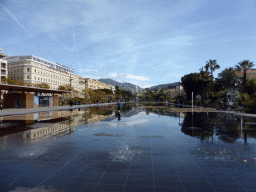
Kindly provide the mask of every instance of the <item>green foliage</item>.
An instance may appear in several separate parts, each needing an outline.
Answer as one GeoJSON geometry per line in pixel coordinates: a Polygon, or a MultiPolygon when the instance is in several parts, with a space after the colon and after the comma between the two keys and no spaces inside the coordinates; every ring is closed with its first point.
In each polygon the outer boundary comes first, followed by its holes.
{"type": "Polygon", "coordinates": [[[113,94],[113,91],[108,89],[99,89],[97,90],[102,91],[108,94],[113,94]]]}
{"type": "Polygon", "coordinates": [[[254,65],[254,63],[249,60],[244,60],[240,62],[235,66],[235,67],[238,72],[242,70],[241,69],[247,70],[252,68],[254,65]]]}
{"type": "Polygon", "coordinates": [[[250,79],[252,80],[247,81],[246,85],[247,89],[247,93],[250,95],[254,94],[256,91],[256,80],[254,79],[250,79]]]}
{"type": "Polygon", "coordinates": [[[187,100],[190,101],[192,98],[192,91],[195,97],[200,91],[201,93],[202,88],[201,75],[198,73],[191,73],[186,75],[181,78],[181,82],[183,86],[184,90],[185,91],[187,96],[187,100]]]}
{"type": "Polygon", "coordinates": [[[245,108],[244,109],[245,112],[250,113],[256,113],[256,101],[254,100],[249,100],[242,102],[242,104],[245,108]]]}
{"type": "Polygon", "coordinates": [[[236,70],[231,67],[225,69],[220,73],[218,75],[219,79],[218,77],[217,81],[222,87],[220,87],[224,90],[230,90],[235,89],[238,83],[236,70]]]}
{"type": "Polygon", "coordinates": [[[39,84],[35,84],[35,87],[41,88],[50,89],[50,85],[46,83],[37,83],[39,84]]]}

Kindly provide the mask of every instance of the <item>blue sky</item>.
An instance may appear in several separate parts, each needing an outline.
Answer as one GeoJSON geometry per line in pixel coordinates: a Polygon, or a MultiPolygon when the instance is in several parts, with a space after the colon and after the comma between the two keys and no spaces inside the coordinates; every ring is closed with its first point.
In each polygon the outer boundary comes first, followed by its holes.
{"type": "Polygon", "coordinates": [[[79,75],[96,79],[101,78],[110,78],[122,82],[130,82],[144,87],[180,81],[181,77],[188,73],[197,72],[210,59],[216,59],[221,68],[216,71],[214,75],[228,67],[233,67],[240,61],[247,59],[256,62],[256,36],[255,32],[256,24],[256,0],[139,0],[42,0],[38,1],[32,0],[0,0],[0,20],[1,24],[0,33],[0,46],[9,56],[20,55],[34,55],[72,68],[79,75]]]}

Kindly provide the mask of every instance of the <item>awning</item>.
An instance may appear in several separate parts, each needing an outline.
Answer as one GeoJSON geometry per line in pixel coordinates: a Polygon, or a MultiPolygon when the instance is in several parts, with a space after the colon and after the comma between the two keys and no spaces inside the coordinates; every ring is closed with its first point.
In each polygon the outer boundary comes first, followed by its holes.
{"type": "Polygon", "coordinates": [[[71,91],[57,90],[41,88],[33,87],[22,86],[16,85],[4,84],[0,84],[0,90],[17,91],[28,92],[32,92],[47,93],[51,93],[60,94],[67,93],[71,93],[71,91]]]}

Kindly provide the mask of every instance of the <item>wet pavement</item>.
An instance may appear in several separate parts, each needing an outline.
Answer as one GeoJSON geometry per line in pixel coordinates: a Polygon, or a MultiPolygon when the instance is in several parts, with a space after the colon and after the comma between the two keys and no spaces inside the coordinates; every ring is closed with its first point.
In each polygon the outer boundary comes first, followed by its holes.
{"type": "MultiPolygon", "coordinates": [[[[108,106],[61,112],[57,114],[39,114],[34,116],[38,120],[24,125],[19,123],[20,128],[13,133],[7,132],[0,136],[0,191],[140,191],[153,192],[178,191],[256,191],[256,119],[238,117],[232,114],[204,112],[182,112],[174,107],[158,108],[145,108],[128,105],[122,106],[121,111],[117,111],[115,106],[108,106]]],[[[8,129],[8,122],[12,120],[11,116],[2,120],[2,124],[7,124],[0,129],[8,129]]],[[[26,117],[22,116],[19,121],[25,121],[26,117]]]]}

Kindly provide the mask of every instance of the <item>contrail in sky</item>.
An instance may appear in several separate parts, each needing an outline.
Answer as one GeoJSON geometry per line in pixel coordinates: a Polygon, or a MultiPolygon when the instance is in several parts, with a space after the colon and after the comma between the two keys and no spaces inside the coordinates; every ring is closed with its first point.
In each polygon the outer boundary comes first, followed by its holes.
{"type": "Polygon", "coordinates": [[[0,4],[3,9],[17,22],[28,34],[28,31],[17,19],[13,14],[12,16],[12,13],[5,8],[2,4],[0,4]]]}

